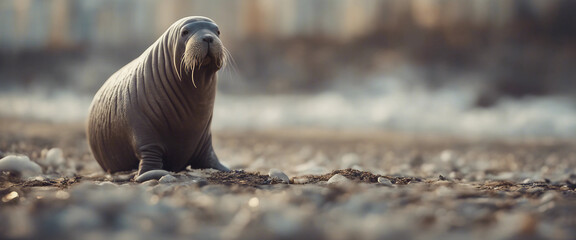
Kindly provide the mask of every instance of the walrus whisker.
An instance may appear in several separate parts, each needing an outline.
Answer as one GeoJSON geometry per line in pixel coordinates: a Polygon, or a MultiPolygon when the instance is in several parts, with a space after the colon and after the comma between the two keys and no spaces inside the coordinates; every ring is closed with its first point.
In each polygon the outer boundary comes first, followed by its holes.
{"type": "Polygon", "coordinates": [[[223,48],[221,54],[219,58],[217,58],[216,63],[217,67],[219,68],[223,68],[225,64],[226,60],[226,53],[223,48]]]}
{"type": "MultiPolygon", "coordinates": [[[[183,67],[184,61],[183,57],[180,62],[179,74],[183,75],[182,71],[184,70],[185,73],[185,70],[186,72],[185,67],[184,65],[183,67]]],[[[182,77],[181,80],[183,80],[182,77]]]]}
{"type": "Polygon", "coordinates": [[[179,72],[179,68],[177,72],[176,70],[176,74],[179,81],[182,81],[182,78],[179,72]]]}
{"type": "Polygon", "coordinates": [[[229,76],[233,76],[233,73],[237,73],[238,71],[237,64],[235,60],[232,56],[230,52],[225,48],[223,48],[225,55],[225,60],[224,64],[225,70],[229,76]],[[230,71],[228,67],[228,66],[230,66],[230,71]]]}
{"type": "Polygon", "coordinates": [[[197,88],[196,83],[195,85],[194,75],[195,65],[193,65],[192,70],[191,76],[192,82],[194,87],[197,88]]]}
{"type": "Polygon", "coordinates": [[[184,59],[186,59],[186,54],[183,54],[182,59],[181,57],[180,68],[181,72],[183,69],[184,73],[187,73],[187,67],[186,62],[188,62],[184,59]],[[183,67],[181,66],[184,65],[183,67]]]}
{"type": "Polygon", "coordinates": [[[182,56],[179,67],[177,70],[177,74],[179,79],[179,81],[183,81],[182,76],[183,75],[182,72],[182,67],[184,59],[182,56]]]}
{"type": "Polygon", "coordinates": [[[181,67],[181,64],[180,67],[177,67],[175,64],[174,66],[174,70],[177,77],[180,81],[182,81],[179,71],[181,67]]]}
{"type": "Polygon", "coordinates": [[[184,69],[185,73],[189,73],[189,67],[188,60],[185,58],[187,58],[186,54],[183,58],[184,69]]]}
{"type": "Polygon", "coordinates": [[[201,68],[203,64],[205,58],[203,57],[202,59],[201,57],[198,65],[198,68],[201,68]]]}
{"type": "Polygon", "coordinates": [[[227,49],[223,47],[222,49],[223,51],[223,60],[222,58],[223,65],[221,66],[225,67],[229,64],[230,58],[229,54],[230,54],[227,49]]]}
{"type": "Polygon", "coordinates": [[[181,63],[182,64],[185,66],[181,67],[181,70],[179,70],[184,72],[182,73],[181,71],[182,76],[184,76],[184,74],[188,74],[189,72],[189,68],[187,64],[187,56],[185,53],[182,58],[181,63]]]}
{"type": "Polygon", "coordinates": [[[232,65],[231,66],[236,73],[237,71],[237,64],[235,60],[231,54],[228,49],[223,47],[223,48],[225,55],[225,62],[224,66],[232,65]]]}
{"type": "Polygon", "coordinates": [[[190,53],[188,51],[184,54],[183,58],[185,65],[185,67],[186,73],[190,73],[191,67],[194,63],[194,56],[190,56],[190,53]]]}

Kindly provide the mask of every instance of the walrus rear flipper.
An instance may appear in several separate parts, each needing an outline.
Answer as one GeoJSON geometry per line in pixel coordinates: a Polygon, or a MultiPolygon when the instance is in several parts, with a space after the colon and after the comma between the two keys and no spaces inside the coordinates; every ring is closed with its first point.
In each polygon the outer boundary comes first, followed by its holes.
{"type": "Polygon", "coordinates": [[[207,141],[208,146],[204,155],[205,156],[200,159],[190,159],[189,162],[190,167],[194,169],[201,169],[210,168],[218,170],[227,172],[231,170],[227,167],[221,164],[213,149],[211,142],[212,141],[207,141]]]}
{"type": "Polygon", "coordinates": [[[212,168],[218,170],[227,172],[231,170],[227,167],[221,164],[214,151],[211,147],[210,149],[208,157],[209,158],[205,161],[208,165],[207,168],[212,168]]]}

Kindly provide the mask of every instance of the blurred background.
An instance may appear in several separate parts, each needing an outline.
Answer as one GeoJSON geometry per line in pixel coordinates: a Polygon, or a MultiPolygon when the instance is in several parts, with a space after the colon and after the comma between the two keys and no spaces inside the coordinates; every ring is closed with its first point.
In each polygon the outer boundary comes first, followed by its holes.
{"type": "Polygon", "coordinates": [[[276,0],[208,1],[156,0],[0,0],[0,117],[13,119],[70,122],[84,121],[93,95],[110,75],[143,52],[175,21],[185,16],[200,15],[212,18],[221,28],[223,42],[234,58],[221,72],[213,126],[216,130],[237,129],[316,128],[336,129],[373,129],[411,133],[442,134],[469,137],[551,137],[574,138],[576,131],[576,2],[571,0],[381,0],[276,0]]]}

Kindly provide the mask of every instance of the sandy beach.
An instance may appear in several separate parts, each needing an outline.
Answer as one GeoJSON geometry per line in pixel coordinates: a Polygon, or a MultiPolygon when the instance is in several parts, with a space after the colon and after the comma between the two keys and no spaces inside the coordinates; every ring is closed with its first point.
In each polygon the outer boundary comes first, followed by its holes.
{"type": "Polygon", "coordinates": [[[180,239],[284,239],[288,238],[339,239],[463,239],[574,239],[576,222],[576,185],[574,141],[553,139],[519,139],[497,140],[412,135],[387,132],[290,129],[262,131],[215,131],[215,147],[224,164],[235,170],[229,173],[191,169],[140,184],[133,181],[134,172],[111,174],[103,173],[88,150],[82,123],[62,124],[2,119],[0,141],[1,156],[24,155],[43,168],[40,174],[24,176],[15,171],[2,171],[0,193],[1,237],[8,239],[38,238],[131,239],[175,238],[180,239]],[[279,172],[288,176],[288,183],[280,177],[279,172]]]}

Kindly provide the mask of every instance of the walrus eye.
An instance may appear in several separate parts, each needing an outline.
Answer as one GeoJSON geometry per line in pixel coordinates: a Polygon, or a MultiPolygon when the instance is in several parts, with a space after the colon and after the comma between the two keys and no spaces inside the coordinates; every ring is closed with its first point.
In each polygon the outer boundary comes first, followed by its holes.
{"type": "Polygon", "coordinates": [[[220,31],[218,29],[217,31],[217,35],[219,36],[220,35],[220,31]]]}
{"type": "Polygon", "coordinates": [[[182,36],[185,36],[189,33],[188,30],[184,30],[182,33],[182,36]]]}

